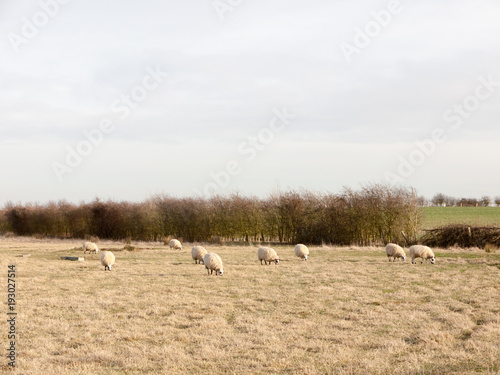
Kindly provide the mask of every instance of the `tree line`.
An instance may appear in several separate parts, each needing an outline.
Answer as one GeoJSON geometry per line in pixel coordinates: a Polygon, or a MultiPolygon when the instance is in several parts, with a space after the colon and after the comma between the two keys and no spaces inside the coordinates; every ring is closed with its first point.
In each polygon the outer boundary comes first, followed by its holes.
{"type": "Polygon", "coordinates": [[[362,187],[358,190],[346,188],[339,194],[304,191],[290,191],[273,193],[264,198],[234,194],[227,196],[214,195],[210,198],[158,195],[139,203],[95,200],[87,203],[74,204],[63,201],[40,204],[6,204],[0,214],[0,231],[23,236],[38,236],[64,238],[83,238],[94,235],[102,239],[158,241],[172,236],[188,242],[223,242],[227,241],[319,244],[360,245],[404,241],[403,232],[410,241],[415,241],[421,222],[418,198],[413,188],[398,188],[375,184],[362,187]]]}
{"type": "Polygon", "coordinates": [[[473,198],[458,198],[440,193],[436,194],[430,201],[434,206],[459,207],[487,207],[494,203],[498,207],[500,207],[500,195],[492,199],[487,196],[483,196],[479,199],[473,198]]]}

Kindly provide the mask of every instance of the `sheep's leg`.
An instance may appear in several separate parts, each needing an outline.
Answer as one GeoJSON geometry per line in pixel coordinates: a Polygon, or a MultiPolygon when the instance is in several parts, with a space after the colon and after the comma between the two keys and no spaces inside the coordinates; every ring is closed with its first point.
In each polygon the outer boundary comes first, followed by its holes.
{"type": "Polygon", "coordinates": [[[261,258],[260,263],[262,266],[262,260],[261,258]]]}

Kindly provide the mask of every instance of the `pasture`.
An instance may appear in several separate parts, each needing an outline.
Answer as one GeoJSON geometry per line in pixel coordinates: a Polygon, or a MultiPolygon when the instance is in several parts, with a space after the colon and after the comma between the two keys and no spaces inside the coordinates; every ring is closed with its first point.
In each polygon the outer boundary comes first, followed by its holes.
{"type": "MultiPolygon", "coordinates": [[[[0,238],[2,312],[7,312],[7,266],[15,263],[17,272],[17,370],[9,369],[4,355],[0,366],[0,373],[37,374],[220,374],[497,374],[500,370],[500,254],[468,249],[434,249],[437,257],[435,266],[428,263],[412,265],[410,261],[389,263],[382,247],[310,247],[311,252],[309,261],[299,261],[293,254],[293,247],[274,246],[281,259],[280,265],[261,266],[257,259],[257,246],[206,246],[207,250],[217,252],[224,260],[224,277],[208,276],[203,265],[195,265],[190,256],[191,244],[185,244],[182,251],[172,250],[160,243],[132,243],[136,250],[126,252],[122,243],[101,240],[100,247],[114,252],[117,261],[111,272],[104,272],[97,255],[85,255],[85,262],[62,261],[61,256],[83,256],[81,242],[74,240],[43,240],[16,238],[0,238]],[[17,257],[30,252],[30,258],[17,257]]],[[[0,325],[3,348],[7,347],[7,324],[5,316],[0,325]]]]}
{"type": "Polygon", "coordinates": [[[423,224],[422,228],[427,229],[431,229],[450,224],[467,224],[475,226],[500,226],[500,207],[424,207],[420,209],[423,214],[423,224]]]}

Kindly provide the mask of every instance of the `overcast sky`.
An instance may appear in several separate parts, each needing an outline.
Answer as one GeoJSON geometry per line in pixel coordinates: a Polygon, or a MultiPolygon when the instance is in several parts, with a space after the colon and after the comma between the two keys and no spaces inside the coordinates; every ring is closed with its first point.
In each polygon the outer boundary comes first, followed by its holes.
{"type": "Polygon", "coordinates": [[[235,191],[263,196],[279,188],[337,192],[344,186],[355,188],[367,183],[390,183],[412,186],[429,199],[437,192],[459,197],[500,196],[500,129],[500,2],[493,0],[458,1],[278,0],[219,0],[121,1],[41,0],[37,1],[0,1],[0,156],[2,175],[0,202],[41,202],[64,199],[74,202],[107,199],[140,201],[158,193],[188,196],[213,192],[227,194],[235,191]]]}

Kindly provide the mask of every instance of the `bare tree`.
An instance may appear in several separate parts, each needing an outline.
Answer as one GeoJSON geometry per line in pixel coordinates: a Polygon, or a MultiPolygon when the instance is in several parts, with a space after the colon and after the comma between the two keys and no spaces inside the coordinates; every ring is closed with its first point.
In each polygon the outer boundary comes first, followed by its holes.
{"type": "Polygon", "coordinates": [[[448,207],[452,207],[455,206],[458,200],[454,197],[450,196],[445,195],[447,196],[444,196],[444,205],[448,207]]]}
{"type": "Polygon", "coordinates": [[[441,193],[437,193],[431,200],[431,202],[436,206],[441,206],[445,203],[446,197],[444,194],[441,193]]]}
{"type": "Polygon", "coordinates": [[[487,196],[482,196],[480,200],[481,204],[485,207],[489,206],[489,205],[491,201],[491,199],[487,196]]]}

